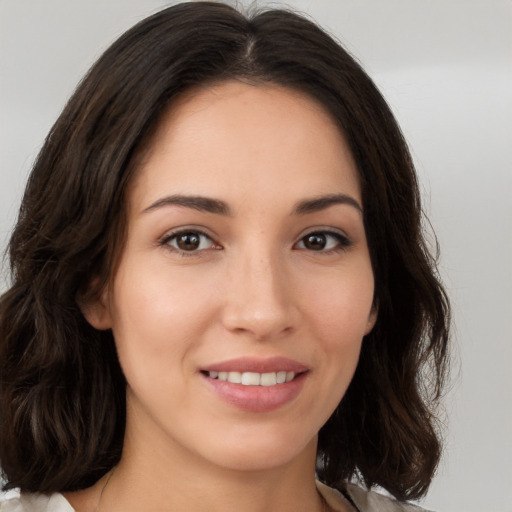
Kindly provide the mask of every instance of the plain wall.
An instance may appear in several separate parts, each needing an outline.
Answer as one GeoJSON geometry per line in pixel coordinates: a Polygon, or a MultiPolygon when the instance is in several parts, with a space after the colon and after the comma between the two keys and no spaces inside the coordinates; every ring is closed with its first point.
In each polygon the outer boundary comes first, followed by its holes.
{"type": "MultiPolygon", "coordinates": [[[[446,399],[448,425],[445,455],[430,493],[421,505],[440,511],[489,512],[512,512],[510,489],[512,482],[512,244],[512,2],[503,0],[371,0],[289,0],[289,6],[306,12],[337,37],[356,55],[387,97],[411,146],[420,176],[425,209],[437,233],[441,247],[441,270],[453,303],[455,357],[452,388],[446,399]]],[[[4,249],[16,215],[27,174],[45,136],[81,76],[112,40],[135,22],[170,2],[151,0],[0,0],[0,249],[4,249]]],[[[0,290],[6,288],[5,271],[0,282],[0,290]]]]}

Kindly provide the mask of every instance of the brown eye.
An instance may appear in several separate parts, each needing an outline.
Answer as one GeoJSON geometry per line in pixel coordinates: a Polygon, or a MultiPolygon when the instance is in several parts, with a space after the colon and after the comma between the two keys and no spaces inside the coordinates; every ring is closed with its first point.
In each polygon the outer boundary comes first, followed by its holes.
{"type": "Polygon", "coordinates": [[[192,252],[207,249],[214,247],[213,241],[205,234],[198,231],[181,231],[183,232],[176,233],[166,239],[164,243],[179,251],[186,252],[192,252]]]}
{"type": "Polygon", "coordinates": [[[327,231],[316,231],[308,234],[302,238],[297,245],[297,248],[304,249],[309,251],[326,252],[339,249],[341,250],[350,246],[351,242],[347,237],[340,233],[327,231]]]}
{"type": "Polygon", "coordinates": [[[316,233],[312,233],[303,238],[303,243],[305,248],[311,250],[319,251],[325,249],[327,242],[327,238],[325,234],[316,233]]]}
{"type": "Polygon", "coordinates": [[[200,236],[196,233],[190,232],[192,233],[183,233],[178,236],[176,241],[178,246],[181,250],[190,251],[196,250],[200,245],[201,239],[200,241],[200,236]]]}

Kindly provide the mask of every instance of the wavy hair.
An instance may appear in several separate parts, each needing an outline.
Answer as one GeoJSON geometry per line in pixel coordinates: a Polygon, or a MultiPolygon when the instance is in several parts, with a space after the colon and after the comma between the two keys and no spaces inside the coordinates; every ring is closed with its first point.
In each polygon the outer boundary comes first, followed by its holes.
{"type": "Polygon", "coordinates": [[[344,480],[356,478],[369,487],[379,485],[400,499],[418,498],[427,491],[441,454],[436,412],[447,370],[449,317],[448,301],[436,273],[436,257],[429,252],[422,227],[422,211],[414,167],[404,138],[386,102],[360,65],[331,37],[305,17],[283,10],[269,10],[246,16],[223,3],[193,2],[172,6],[145,19],[118,39],[84,77],[50,132],[31,172],[9,247],[11,286],[0,300],[0,458],[8,488],[47,493],[87,488],[120,460],[125,424],[125,380],[118,362],[112,332],[94,330],[83,317],[80,302],[98,294],[109,281],[123,246],[126,228],[124,193],[137,167],[137,157],[175,98],[190,88],[233,79],[255,83],[274,83],[309,94],[329,111],[346,138],[355,159],[361,183],[365,225],[375,280],[375,299],[379,315],[374,329],[364,340],[358,367],[346,395],[319,434],[317,476],[329,485],[340,486],[344,480]]]}

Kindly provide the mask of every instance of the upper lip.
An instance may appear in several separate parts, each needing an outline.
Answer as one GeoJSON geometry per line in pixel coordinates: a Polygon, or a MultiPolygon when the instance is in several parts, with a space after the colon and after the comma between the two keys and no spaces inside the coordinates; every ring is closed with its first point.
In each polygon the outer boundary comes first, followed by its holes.
{"type": "Polygon", "coordinates": [[[284,357],[257,358],[247,357],[241,357],[211,364],[201,368],[202,371],[209,372],[245,372],[266,373],[284,371],[298,373],[306,372],[309,368],[300,362],[284,357]]]}

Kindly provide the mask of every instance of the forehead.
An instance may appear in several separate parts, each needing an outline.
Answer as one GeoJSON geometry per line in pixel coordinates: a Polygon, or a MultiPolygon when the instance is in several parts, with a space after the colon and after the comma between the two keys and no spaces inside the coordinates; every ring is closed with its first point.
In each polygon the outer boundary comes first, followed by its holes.
{"type": "Polygon", "coordinates": [[[162,119],[139,167],[131,188],[131,200],[140,203],[158,199],[158,193],[191,193],[219,197],[242,197],[256,190],[262,198],[284,200],[287,196],[318,195],[336,192],[350,193],[360,200],[360,189],[356,166],[343,134],[330,114],[319,102],[300,92],[273,84],[250,85],[239,81],[231,81],[191,90],[174,102],[162,119]]]}

